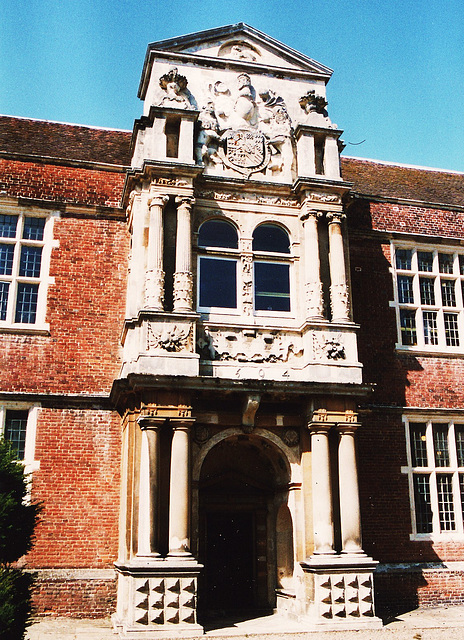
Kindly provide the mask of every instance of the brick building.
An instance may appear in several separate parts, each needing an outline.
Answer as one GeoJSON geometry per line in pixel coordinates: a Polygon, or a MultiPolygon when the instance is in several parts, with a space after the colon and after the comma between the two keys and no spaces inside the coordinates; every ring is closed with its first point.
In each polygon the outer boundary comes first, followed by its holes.
{"type": "Polygon", "coordinates": [[[463,602],[464,409],[461,377],[464,331],[463,174],[340,157],[342,131],[330,121],[324,92],[332,71],[243,23],[149,45],[138,92],[145,105],[132,133],[0,116],[0,339],[1,343],[0,428],[33,475],[32,495],[44,502],[44,513],[27,566],[39,572],[35,601],[42,614],[98,617],[113,613],[122,636],[135,631],[147,637],[161,629],[197,634],[206,615],[232,607],[252,611],[274,608],[301,621],[302,629],[378,627],[376,609],[463,602]]]}

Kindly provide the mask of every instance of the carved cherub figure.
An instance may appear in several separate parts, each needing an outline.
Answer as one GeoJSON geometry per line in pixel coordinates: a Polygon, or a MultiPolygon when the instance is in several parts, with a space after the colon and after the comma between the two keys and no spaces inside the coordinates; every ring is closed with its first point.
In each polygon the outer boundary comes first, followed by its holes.
{"type": "Polygon", "coordinates": [[[208,103],[203,107],[198,120],[200,126],[196,146],[196,159],[197,163],[203,162],[205,165],[212,164],[217,164],[221,162],[218,153],[218,146],[220,138],[219,132],[220,132],[218,121],[215,115],[215,109],[213,101],[208,101],[208,103]]]}

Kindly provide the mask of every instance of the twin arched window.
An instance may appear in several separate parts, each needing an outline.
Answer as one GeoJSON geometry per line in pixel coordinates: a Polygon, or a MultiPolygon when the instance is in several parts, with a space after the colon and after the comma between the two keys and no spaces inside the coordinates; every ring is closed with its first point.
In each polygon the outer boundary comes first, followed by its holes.
{"type": "MultiPolygon", "coordinates": [[[[237,292],[239,254],[238,245],[238,235],[235,226],[224,220],[214,219],[205,222],[200,228],[198,242],[201,253],[199,257],[199,274],[198,301],[200,310],[223,309],[238,309],[240,305],[237,292]]],[[[254,231],[252,243],[253,259],[253,286],[255,311],[275,312],[290,312],[290,264],[288,258],[290,254],[290,241],[287,232],[276,224],[266,223],[258,226],[254,231]]]]}

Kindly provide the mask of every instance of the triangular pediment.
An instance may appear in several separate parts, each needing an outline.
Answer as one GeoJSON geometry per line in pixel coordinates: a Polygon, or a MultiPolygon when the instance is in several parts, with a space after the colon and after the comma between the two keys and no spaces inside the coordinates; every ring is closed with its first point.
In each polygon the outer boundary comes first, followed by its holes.
{"type": "Polygon", "coordinates": [[[179,56],[184,60],[204,64],[208,61],[217,64],[233,63],[247,65],[263,69],[285,70],[291,73],[303,73],[327,82],[332,74],[331,69],[280,42],[260,31],[243,23],[239,23],[151,43],[148,47],[140,89],[140,98],[143,95],[146,75],[155,54],[169,53],[179,56]]]}

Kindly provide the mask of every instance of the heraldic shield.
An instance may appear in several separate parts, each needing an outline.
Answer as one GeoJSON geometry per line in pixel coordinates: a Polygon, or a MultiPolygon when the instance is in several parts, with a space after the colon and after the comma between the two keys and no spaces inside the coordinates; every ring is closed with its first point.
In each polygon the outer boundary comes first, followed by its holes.
{"type": "Polygon", "coordinates": [[[222,159],[226,165],[248,177],[253,173],[259,172],[265,168],[269,162],[270,154],[265,136],[261,133],[256,131],[242,130],[228,130],[223,138],[222,159]]]}

